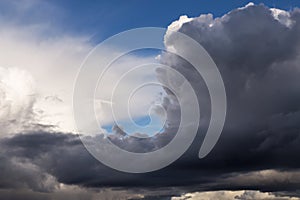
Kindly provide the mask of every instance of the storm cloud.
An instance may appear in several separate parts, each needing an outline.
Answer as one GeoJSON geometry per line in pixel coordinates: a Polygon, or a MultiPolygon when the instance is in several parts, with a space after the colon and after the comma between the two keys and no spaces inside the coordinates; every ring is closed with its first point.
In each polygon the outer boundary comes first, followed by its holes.
{"type": "MultiPolygon", "coordinates": [[[[226,121],[223,132],[216,146],[206,158],[199,159],[198,154],[210,116],[210,103],[208,91],[202,78],[187,61],[173,54],[167,53],[160,54],[160,62],[170,66],[182,73],[191,83],[199,98],[202,115],[198,134],[192,145],[182,157],[166,168],[154,172],[142,174],[129,174],[116,171],[100,163],[88,153],[77,135],[49,130],[26,131],[10,137],[1,138],[0,145],[1,154],[0,159],[0,185],[3,194],[8,195],[4,190],[31,190],[37,193],[53,194],[53,199],[59,199],[54,192],[64,185],[69,185],[86,190],[96,190],[100,188],[112,188],[119,191],[125,188],[130,195],[135,194],[132,198],[160,196],[168,197],[180,195],[187,192],[214,190],[256,190],[273,193],[273,198],[285,194],[296,197],[300,195],[300,163],[299,159],[300,145],[300,86],[299,82],[300,72],[300,10],[296,8],[290,11],[271,9],[263,5],[250,4],[243,8],[236,9],[219,18],[214,18],[210,13],[193,18],[182,17],[171,25],[165,37],[165,46],[188,51],[188,47],[176,43],[176,38],[172,37],[172,31],[178,31],[186,34],[196,40],[206,49],[217,65],[223,78],[227,95],[228,108],[226,121]]],[[[171,128],[151,139],[135,139],[124,134],[117,126],[114,130],[117,134],[109,138],[102,136],[97,139],[110,139],[124,149],[136,152],[145,152],[152,151],[165,145],[172,139],[176,126],[171,128]]],[[[173,115],[169,114],[168,119],[171,124],[177,124],[179,113],[173,115]]],[[[157,69],[157,76],[162,79],[170,72],[163,69],[157,69]]],[[[249,193],[239,194],[238,199],[248,199],[249,193]]],[[[165,106],[175,106],[165,99],[165,106]]],[[[43,199],[43,195],[37,195],[37,199],[43,199]]],[[[85,196],[91,199],[97,197],[85,196]]]]}

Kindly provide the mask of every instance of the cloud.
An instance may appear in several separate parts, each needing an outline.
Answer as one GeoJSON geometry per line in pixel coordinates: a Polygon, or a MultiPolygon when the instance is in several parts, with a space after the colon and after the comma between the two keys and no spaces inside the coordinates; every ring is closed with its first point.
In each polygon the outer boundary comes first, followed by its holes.
{"type": "MultiPolygon", "coordinates": [[[[27,87],[34,87],[32,92],[35,96],[32,102],[32,113],[36,114],[35,119],[39,119],[34,123],[56,127],[56,131],[69,132],[76,132],[76,128],[73,120],[72,95],[77,74],[83,61],[88,54],[95,46],[90,40],[90,36],[77,36],[65,33],[61,34],[45,35],[44,33],[53,28],[46,24],[39,22],[25,26],[0,21],[2,28],[0,32],[0,52],[6,52],[0,55],[0,66],[4,68],[1,72],[1,79],[8,74],[11,82],[21,76],[26,76],[35,81],[29,86],[28,81],[10,88],[10,93],[15,93],[27,87]]],[[[157,62],[155,59],[149,56],[140,56],[133,54],[124,56],[113,63],[101,83],[105,87],[97,87],[95,103],[97,119],[103,124],[112,124],[114,120],[111,111],[110,98],[115,85],[119,80],[122,74],[141,64],[157,62]]],[[[127,91],[134,86],[141,80],[155,79],[154,69],[157,67],[153,64],[134,73],[139,79],[132,79],[128,78],[120,83],[120,86],[115,94],[115,99],[114,104],[119,104],[122,100],[122,91],[127,91]]],[[[134,100],[131,113],[133,117],[140,117],[147,114],[147,110],[155,96],[155,92],[162,92],[162,88],[154,88],[149,92],[136,95],[134,100]]],[[[97,63],[109,54],[113,54],[118,51],[118,47],[108,47],[105,55],[98,55],[95,61],[97,63]]],[[[118,120],[123,120],[127,115],[123,112],[119,112],[118,120]]],[[[91,70],[93,74],[99,74],[101,69],[95,67],[91,70]]],[[[34,2],[26,11],[37,5],[34,2]]],[[[1,93],[7,93],[7,89],[1,93]]],[[[2,91],[6,88],[0,88],[2,91]]],[[[25,110],[26,105],[23,105],[25,110]]]]}
{"type": "MultiPolygon", "coordinates": [[[[218,168],[215,170],[209,166],[201,168],[201,162],[199,166],[186,160],[182,160],[169,167],[159,171],[145,174],[129,174],[115,171],[101,164],[89,154],[82,144],[78,137],[72,134],[41,132],[32,132],[1,140],[1,153],[2,157],[0,167],[6,173],[2,173],[0,181],[1,188],[6,189],[31,189],[36,194],[40,192],[48,192],[55,196],[57,192],[62,192],[61,184],[68,186],[75,186],[81,188],[79,192],[85,194],[85,190],[89,190],[93,188],[98,188],[102,190],[106,188],[110,188],[117,189],[121,191],[126,190],[126,194],[130,196],[142,195],[146,197],[161,196],[176,196],[186,192],[226,189],[231,190],[238,190],[242,188],[275,192],[282,192],[283,196],[287,192],[291,192],[299,187],[299,171],[285,171],[269,170],[252,172],[245,167],[242,167],[243,172],[236,170],[229,172],[225,169],[218,168]]],[[[202,163],[209,165],[214,163],[202,163]]],[[[112,190],[111,195],[116,194],[112,190]]],[[[71,195],[66,191],[67,195],[71,195]]]]}
{"type": "Polygon", "coordinates": [[[270,193],[266,193],[257,191],[245,191],[241,190],[243,191],[223,191],[203,192],[189,193],[185,194],[180,197],[173,197],[172,200],[222,200],[231,200],[235,199],[240,200],[297,200],[300,198],[292,198],[288,196],[278,196],[270,193]]]}
{"type": "Polygon", "coordinates": [[[0,71],[0,117],[1,137],[6,136],[10,134],[17,133],[21,131],[28,125],[29,125],[28,121],[32,121],[34,113],[33,112],[33,106],[36,99],[35,96],[35,84],[33,79],[31,75],[27,72],[18,68],[2,68],[1,66],[0,71]]]}
{"type": "MultiPolygon", "coordinates": [[[[192,18],[183,17],[171,27],[190,36],[202,44],[217,64],[225,82],[228,100],[228,114],[223,133],[218,143],[213,150],[206,158],[199,160],[197,156],[210,115],[210,102],[208,92],[202,79],[185,60],[167,53],[161,55],[160,62],[167,64],[185,75],[195,89],[200,100],[202,115],[199,134],[189,150],[178,160],[171,165],[158,171],[144,174],[128,174],[115,171],[101,164],[90,155],[76,135],[57,130],[27,130],[11,137],[1,139],[1,157],[0,168],[5,170],[0,179],[1,193],[6,196],[10,189],[14,189],[15,195],[35,195],[39,198],[49,195],[41,192],[49,192],[53,196],[48,199],[59,199],[75,190],[90,199],[105,195],[87,196],[86,190],[108,187],[122,190],[119,195],[142,195],[146,198],[180,196],[184,193],[193,193],[197,191],[218,190],[258,190],[264,192],[254,192],[244,191],[235,195],[236,199],[267,198],[279,199],[278,195],[299,196],[299,173],[300,163],[297,155],[300,150],[299,125],[300,98],[299,91],[299,52],[300,10],[284,11],[272,10],[262,5],[249,5],[243,8],[234,10],[220,18],[215,18],[210,14],[192,18]],[[58,192],[58,187],[75,186],[75,188],[58,192]]],[[[69,81],[75,77],[74,69],[91,46],[85,39],[69,37],[57,38],[48,41],[31,39],[30,34],[20,35],[17,30],[10,32],[2,33],[0,41],[3,52],[7,52],[6,56],[0,55],[2,67],[20,66],[28,72],[16,70],[16,74],[22,74],[22,87],[32,88],[27,82],[31,76],[38,82],[37,90],[44,101],[34,104],[47,114],[56,117],[58,113],[68,113],[62,108],[69,109],[68,92],[72,86],[69,81]],[[51,108],[61,105],[55,112],[51,112],[49,101],[53,104],[51,108]],[[63,101],[53,98],[45,98],[50,96],[57,97],[63,101]]],[[[121,129],[114,129],[120,135],[109,138],[125,149],[136,152],[152,151],[166,144],[173,137],[179,118],[178,105],[171,102],[172,94],[167,90],[169,97],[164,98],[164,105],[174,109],[167,115],[170,126],[165,132],[150,139],[133,139],[124,134],[121,129]]],[[[177,43],[171,32],[166,32],[165,45],[176,50],[190,51],[188,47],[177,43]]],[[[200,196],[228,198],[236,192],[187,194],[196,198],[200,196]]],[[[31,110],[32,100],[22,100],[24,110],[31,110]]],[[[157,69],[158,76],[161,80],[170,73],[163,69],[157,69]]],[[[54,118],[63,124],[68,123],[69,113],[62,118],[54,118]]],[[[0,100],[3,105],[18,104],[19,101],[0,100]]],[[[2,94],[15,91],[1,86],[2,94]]],[[[44,121],[46,125],[53,124],[53,119],[44,121]]],[[[131,57],[132,64],[144,60],[134,61],[135,57],[131,57]]],[[[102,135],[95,139],[109,139],[102,135]]],[[[13,72],[4,71],[6,75],[13,72]]]]}
{"type": "MultiPolygon", "coordinates": [[[[215,18],[210,14],[200,16],[183,22],[173,22],[181,25],[177,30],[188,35],[200,43],[208,52],[216,63],[222,75],[226,87],[228,106],[226,123],[220,141],[207,160],[218,160],[213,166],[229,168],[279,168],[286,167],[297,168],[298,164],[292,163],[293,157],[297,156],[292,152],[299,152],[297,146],[299,142],[299,126],[297,125],[299,108],[299,84],[297,84],[299,75],[299,19],[299,10],[295,9],[289,12],[285,11],[271,10],[263,5],[249,4],[243,8],[237,9],[219,18],[215,18]]],[[[210,114],[210,106],[209,95],[200,75],[198,75],[190,64],[175,55],[166,53],[160,57],[161,62],[170,66],[184,74],[196,90],[202,111],[202,123],[200,129],[200,134],[206,129],[210,114]]],[[[188,52],[190,48],[181,43],[177,43],[176,37],[172,37],[172,32],[167,32],[165,39],[165,45],[176,50],[188,52]]],[[[168,76],[168,71],[161,69],[157,74],[163,77],[168,76]]],[[[173,29],[173,24],[168,28],[173,29]]],[[[174,77],[174,81],[179,81],[174,77]]]]}
{"type": "Polygon", "coordinates": [[[136,199],[143,198],[143,194],[136,194],[129,192],[125,190],[100,189],[90,189],[82,188],[75,186],[69,186],[61,184],[60,188],[50,193],[41,192],[37,192],[30,190],[24,190],[26,189],[15,191],[17,190],[2,189],[0,190],[1,198],[5,199],[22,200],[61,200],[66,199],[83,200],[81,199],[88,200],[110,200],[115,199],[119,200],[136,199]]]}
{"type": "Polygon", "coordinates": [[[72,87],[73,82],[76,75],[76,70],[83,58],[91,47],[86,38],[82,37],[68,36],[54,37],[46,37],[41,33],[50,28],[42,24],[29,25],[26,27],[19,26],[12,24],[0,23],[2,28],[0,32],[1,39],[0,40],[1,45],[0,50],[6,53],[0,54],[0,66],[8,72],[2,71],[2,80],[9,74],[14,87],[9,88],[11,93],[17,93],[21,95],[20,91],[26,91],[26,87],[34,87],[32,92],[28,95],[27,100],[32,94],[34,99],[31,106],[36,119],[35,123],[57,126],[59,130],[74,131],[74,126],[72,120],[72,111],[71,107],[72,87]],[[59,96],[64,102],[51,101],[44,98],[48,96],[59,96]],[[32,84],[20,76],[26,76],[33,80],[32,84]],[[13,73],[9,71],[15,71],[13,73]]]}

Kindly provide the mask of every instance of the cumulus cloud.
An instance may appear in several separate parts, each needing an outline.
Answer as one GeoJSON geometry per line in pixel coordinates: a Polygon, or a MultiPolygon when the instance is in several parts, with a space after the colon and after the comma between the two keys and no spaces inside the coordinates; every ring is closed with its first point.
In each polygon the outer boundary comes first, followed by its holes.
{"type": "MultiPolygon", "coordinates": [[[[57,37],[53,36],[46,39],[42,32],[50,28],[42,24],[27,25],[29,27],[24,27],[1,22],[2,29],[0,33],[1,52],[5,52],[0,55],[0,64],[6,71],[1,70],[1,80],[5,81],[5,79],[10,78],[13,85],[10,89],[10,93],[15,93],[19,96],[28,91],[27,87],[35,89],[27,94],[27,99],[34,98],[31,106],[33,111],[36,115],[40,124],[57,126],[59,130],[74,131],[72,119],[71,98],[72,84],[76,74],[76,70],[83,58],[90,48],[86,38],[82,37],[68,36],[57,37]],[[63,100],[62,102],[53,101],[46,96],[57,96],[63,100]],[[30,84],[28,79],[31,79],[35,82],[30,84]]],[[[24,104],[29,100],[23,99],[24,104]]],[[[14,102],[20,97],[16,96],[14,102]]]]}
{"type": "MultiPolygon", "coordinates": [[[[24,134],[17,134],[10,138],[1,139],[1,151],[3,158],[0,167],[6,171],[1,178],[1,187],[33,189],[39,197],[41,191],[52,191],[53,196],[60,184],[73,185],[81,189],[107,187],[132,189],[132,193],[141,194],[146,198],[159,196],[169,198],[176,196],[180,198],[203,198],[270,199],[286,199],[286,195],[299,196],[299,171],[300,163],[297,157],[300,150],[299,125],[300,98],[299,91],[299,52],[300,12],[296,9],[289,11],[272,10],[262,5],[250,4],[243,8],[234,10],[219,18],[214,18],[212,14],[203,15],[194,18],[182,17],[169,28],[187,34],[203,45],[216,63],[224,79],[228,100],[228,112],[223,134],[214,149],[206,158],[199,160],[197,156],[210,115],[210,103],[208,91],[202,79],[186,61],[172,54],[165,53],[160,56],[160,62],[168,65],[181,72],[191,83],[199,97],[202,114],[198,136],[192,146],[181,158],[171,165],[159,171],[143,174],[128,174],[115,171],[101,164],[90,155],[75,135],[52,131],[28,131],[24,134]],[[228,192],[198,193],[193,192],[209,190],[228,190],[228,192]],[[260,190],[264,192],[244,191],[235,193],[231,190],[260,190]],[[20,176],[23,184],[16,184],[20,176]],[[182,196],[185,192],[191,192],[182,196]]],[[[69,69],[58,74],[57,69],[52,67],[62,63],[72,69],[84,52],[91,47],[84,42],[71,39],[56,42],[35,43],[37,48],[27,48],[23,39],[19,40],[18,47],[23,47],[23,53],[18,54],[22,65],[36,79],[45,79],[40,87],[50,88],[44,95],[43,99],[57,105],[68,101],[55,88],[70,88],[63,81],[65,77],[71,77],[69,69]],[[37,56],[37,60],[23,56],[24,51],[37,56]],[[39,69],[32,68],[38,64],[49,71],[38,73],[39,69]],[[41,62],[50,58],[54,62],[41,62]],[[57,97],[63,101],[53,98],[44,98],[50,96],[57,97]],[[51,77],[58,77],[54,83],[51,77]]],[[[175,124],[161,134],[149,139],[145,138],[133,139],[115,126],[114,131],[120,134],[107,138],[102,136],[95,139],[110,139],[125,149],[136,152],[152,151],[166,144],[172,137],[179,119],[178,105],[171,102],[172,93],[165,91],[168,95],[163,104],[172,108],[172,112],[167,114],[169,124],[175,124]]],[[[170,30],[165,36],[165,45],[171,49],[190,51],[184,44],[177,44],[170,30]]],[[[167,70],[157,69],[158,79],[163,80],[165,76],[172,77],[167,70]]],[[[0,59],[5,67],[15,60],[11,52],[11,56],[0,59]]],[[[32,100],[23,101],[25,110],[31,110],[32,100]]],[[[1,40],[8,48],[16,40],[1,40]]],[[[1,98],[1,105],[9,105],[14,102],[1,98]]],[[[9,94],[10,90],[5,89],[1,84],[2,94],[9,94]]],[[[28,76],[24,72],[21,79],[27,83],[28,76]]],[[[7,195],[7,188],[4,188],[2,193],[7,195]]],[[[58,199],[63,197],[54,196],[58,199]]]]}
{"type": "MultiPolygon", "coordinates": [[[[46,35],[43,33],[52,28],[47,24],[39,23],[31,24],[25,27],[0,21],[2,28],[0,32],[0,52],[6,52],[0,55],[1,76],[1,80],[6,81],[10,81],[10,85],[0,88],[3,94],[8,92],[16,94],[15,103],[21,94],[19,91],[27,92],[32,87],[32,92],[26,96],[27,100],[23,99],[25,104],[32,97],[31,107],[38,119],[37,123],[44,125],[50,125],[58,131],[71,132],[76,132],[75,124],[73,120],[72,101],[72,94],[75,80],[79,69],[84,59],[94,46],[90,40],[90,36],[76,36],[71,34],[55,35],[46,35]],[[29,83],[31,78],[34,83],[29,83]],[[14,81],[18,78],[18,82],[14,81]]],[[[121,59],[113,63],[110,67],[106,75],[100,84],[106,86],[99,89],[95,84],[96,94],[95,105],[97,118],[103,125],[112,124],[114,120],[111,111],[110,97],[115,85],[119,80],[122,74],[141,64],[156,62],[154,58],[145,56],[138,56],[132,54],[125,56],[121,59]]],[[[145,115],[152,100],[155,95],[154,92],[162,91],[161,87],[150,92],[138,95],[134,102],[134,105],[131,113],[133,117],[139,117],[145,115]]],[[[134,73],[142,79],[155,79],[154,65],[134,73]]],[[[125,91],[137,84],[138,80],[128,78],[120,84],[119,91],[125,91]]],[[[122,92],[115,92],[116,98],[114,104],[120,104],[122,92]]],[[[107,48],[107,55],[118,52],[118,47],[107,48]]],[[[94,67],[91,71],[92,74],[99,74],[101,69],[94,67]]],[[[95,64],[107,56],[105,55],[98,55],[95,64]]],[[[34,2],[28,7],[29,11],[36,3],[40,6],[38,2],[34,2]]],[[[120,120],[124,120],[125,113],[120,113],[120,120]]],[[[12,109],[17,109],[17,105],[12,109]]],[[[26,109],[24,104],[22,108],[26,109]]]]}
{"type": "MultiPolygon", "coordinates": [[[[227,118],[221,139],[209,159],[217,159],[227,165],[231,163],[236,166],[238,161],[230,160],[238,158],[248,163],[243,166],[264,167],[281,167],[285,166],[297,168],[298,164],[293,164],[289,161],[294,156],[293,152],[298,152],[296,143],[299,143],[299,126],[297,125],[299,108],[299,86],[298,82],[299,70],[299,10],[295,9],[289,12],[269,9],[263,5],[249,4],[243,8],[237,9],[219,18],[215,18],[210,14],[202,15],[192,19],[180,18],[179,22],[175,22],[168,28],[172,31],[174,23],[180,25],[176,30],[188,35],[200,43],[208,52],[216,63],[222,75],[226,88],[228,105],[227,118]],[[226,162],[221,160],[226,158],[226,162]]],[[[206,128],[210,115],[210,106],[209,95],[200,75],[198,75],[190,64],[175,55],[167,53],[161,56],[161,62],[170,66],[184,74],[196,90],[203,113],[200,131],[206,128]]],[[[165,45],[179,51],[189,51],[189,47],[177,41],[170,30],[165,37],[165,45]]],[[[163,77],[170,72],[163,70],[158,71],[158,75],[163,77]]]]}

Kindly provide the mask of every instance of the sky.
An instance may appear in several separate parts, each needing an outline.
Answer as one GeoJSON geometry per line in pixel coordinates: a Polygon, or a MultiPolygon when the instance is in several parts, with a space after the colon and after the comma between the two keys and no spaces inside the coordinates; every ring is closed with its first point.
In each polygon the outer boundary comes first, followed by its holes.
{"type": "Polygon", "coordinates": [[[133,199],[204,200],[217,199],[264,200],[300,199],[300,164],[299,160],[300,142],[300,100],[299,85],[300,65],[300,2],[291,0],[241,1],[200,0],[174,1],[116,1],[71,1],[5,0],[0,2],[0,190],[0,199],[85,199],[89,200],[104,199],[133,199]],[[120,32],[142,27],[160,27],[159,32],[140,29],[131,36],[122,40],[120,32]],[[139,49],[123,55],[122,52],[141,44],[160,47],[164,49],[139,49]],[[205,155],[199,158],[199,149],[212,144],[205,155]],[[199,65],[204,75],[198,72],[194,61],[201,58],[199,65]],[[201,46],[202,51],[198,52],[192,41],[201,46]],[[180,33],[193,40],[181,40],[180,33]],[[120,151],[106,144],[114,144],[120,151]]]}
{"type": "MultiPolygon", "coordinates": [[[[137,0],[128,1],[93,1],[88,3],[81,1],[73,1],[69,0],[63,1],[56,0],[39,2],[38,9],[30,8],[30,4],[35,1],[25,0],[21,6],[18,2],[18,7],[24,7],[23,13],[19,12],[14,3],[7,3],[7,1],[2,1],[1,6],[1,11],[2,15],[10,18],[11,22],[19,23],[19,25],[24,25],[33,24],[41,22],[53,25],[58,33],[70,33],[78,35],[89,35],[93,36],[93,41],[97,43],[113,35],[126,30],[139,27],[167,27],[173,21],[182,15],[186,15],[190,17],[195,17],[203,14],[212,13],[214,16],[219,17],[238,7],[242,7],[250,2],[245,0],[237,1],[226,1],[226,3],[220,0],[206,1],[203,0],[197,1],[190,0],[186,1],[166,1],[162,2],[158,0],[148,1],[141,2],[137,0]],[[29,6],[29,10],[25,9],[29,6]]],[[[257,4],[262,3],[271,7],[289,10],[297,6],[299,2],[291,0],[281,1],[269,0],[263,1],[251,1],[257,4]]]]}

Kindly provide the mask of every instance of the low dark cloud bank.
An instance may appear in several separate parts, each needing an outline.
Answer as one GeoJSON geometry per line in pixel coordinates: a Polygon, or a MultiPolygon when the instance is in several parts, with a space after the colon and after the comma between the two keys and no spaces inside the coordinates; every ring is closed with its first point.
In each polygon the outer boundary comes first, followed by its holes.
{"type": "MultiPolygon", "coordinates": [[[[182,25],[179,30],[195,39],[204,46],[216,63],[223,77],[227,93],[228,103],[227,120],[222,134],[219,141],[211,153],[204,159],[198,159],[198,151],[206,128],[210,105],[207,91],[201,77],[196,75],[189,75],[193,70],[189,64],[173,55],[166,54],[162,55],[161,61],[171,66],[186,75],[196,90],[200,100],[203,121],[197,137],[190,149],[178,160],[169,166],[159,171],[143,174],[131,174],[121,173],[104,166],[92,157],[83,146],[78,137],[71,134],[57,133],[42,131],[20,134],[11,138],[1,139],[0,174],[0,187],[4,191],[12,189],[16,191],[23,190],[31,190],[38,193],[50,193],[61,187],[61,183],[79,186],[85,188],[124,188],[147,195],[153,195],[151,191],[156,190],[159,194],[168,196],[177,195],[183,192],[210,190],[232,190],[249,189],[274,192],[279,195],[284,193],[293,196],[300,196],[300,162],[299,158],[300,146],[300,86],[299,82],[300,72],[300,10],[296,9],[274,16],[271,10],[263,5],[254,5],[241,9],[234,10],[221,18],[213,19],[212,15],[202,15],[182,25]]],[[[161,146],[169,140],[170,129],[166,136],[157,136],[154,141],[143,141],[142,145],[124,135],[128,150],[143,152],[161,146]]],[[[173,45],[180,48],[170,36],[166,36],[166,45],[173,45]]],[[[164,70],[158,70],[158,76],[164,76],[164,70]]],[[[114,138],[115,142],[122,146],[121,140],[114,138]]],[[[9,197],[13,198],[13,191],[9,197]]]]}

